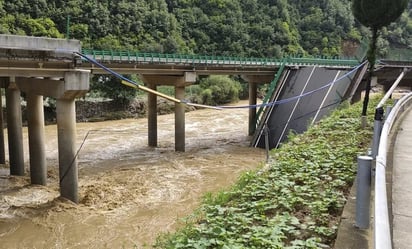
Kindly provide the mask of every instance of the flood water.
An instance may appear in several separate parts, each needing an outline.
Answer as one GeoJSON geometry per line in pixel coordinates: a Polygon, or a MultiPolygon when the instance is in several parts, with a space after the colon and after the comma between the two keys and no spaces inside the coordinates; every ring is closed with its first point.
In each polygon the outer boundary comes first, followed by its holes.
{"type": "MultiPolygon", "coordinates": [[[[31,186],[29,177],[21,177],[9,176],[9,170],[5,165],[0,170],[0,248],[149,248],[160,233],[174,231],[182,218],[192,213],[205,193],[217,191],[229,186],[246,170],[258,168],[265,159],[264,150],[249,147],[247,132],[248,109],[220,110],[205,109],[186,113],[186,153],[174,152],[174,114],[158,116],[158,148],[147,147],[147,119],[131,119],[93,123],[77,123],[77,149],[83,144],[78,156],[80,204],[76,205],[59,198],[57,160],[57,129],[55,125],[46,126],[46,150],[48,166],[48,186],[31,186]]],[[[27,129],[24,129],[25,155],[28,155],[27,129]]]]}

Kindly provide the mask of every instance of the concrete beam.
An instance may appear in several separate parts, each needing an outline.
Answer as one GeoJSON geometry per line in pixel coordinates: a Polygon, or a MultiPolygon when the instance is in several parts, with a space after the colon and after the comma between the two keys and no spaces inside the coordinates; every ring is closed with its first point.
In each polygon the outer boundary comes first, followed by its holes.
{"type": "Polygon", "coordinates": [[[65,84],[63,80],[55,80],[49,79],[33,78],[21,77],[17,77],[16,80],[19,88],[24,92],[36,95],[41,95],[49,97],[58,98],[62,97],[64,94],[64,88],[65,88],[64,84],[65,84]]]}
{"type": "Polygon", "coordinates": [[[14,78],[11,78],[9,86],[6,91],[6,97],[7,119],[8,142],[9,146],[9,153],[10,175],[24,175],[24,161],[23,144],[22,125],[21,104],[20,91],[14,81],[14,78]]]}
{"type": "MultiPolygon", "coordinates": [[[[223,65],[221,64],[213,66],[209,65],[193,65],[192,63],[184,64],[145,63],[141,62],[131,63],[122,63],[113,61],[109,64],[111,69],[121,74],[159,75],[182,77],[185,72],[192,72],[199,76],[200,75],[265,75],[272,76],[276,73],[278,66],[271,67],[259,65],[223,65]]],[[[92,70],[94,74],[109,74],[109,72],[85,62],[82,62],[81,68],[92,70]]]]}
{"type": "Polygon", "coordinates": [[[81,69],[78,69],[56,68],[34,68],[31,66],[25,67],[21,66],[17,67],[4,67],[0,66],[0,77],[8,77],[12,76],[19,77],[47,77],[60,78],[64,78],[64,73],[68,71],[77,71],[81,69]]]}
{"type": "Polygon", "coordinates": [[[75,71],[65,72],[63,80],[58,80],[39,78],[34,78],[20,77],[16,78],[17,83],[19,88],[24,92],[29,93],[51,97],[58,99],[64,98],[65,99],[72,99],[83,96],[89,91],[89,87],[90,73],[87,71],[81,70],[79,71],[75,71]]]}
{"type": "Polygon", "coordinates": [[[66,72],[65,74],[64,81],[64,93],[61,98],[68,99],[73,99],[77,97],[81,97],[85,95],[89,90],[90,86],[90,71],[86,70],[79,70],[77,71],[66,72]]]}
{"type": "Polygon", "coordinates": [[[275,75],[275,74],[271,75],[242,75],[241,77],[246,81],[249,83],[260,84],[265,84],[269,83],[274,79],[275,75]]]}
{"type": "Polygon", "coordinates": [[[167,85],[182,86],[186,86],[192,84],[196,82],[196,76],[197,78],[196,72],[185,72],[183,76],[169,75],[145,75],[141,74],[140,77],[142,81],[146,84],[159,85],[167,85]]]}
{"type": "Polygon", "coordinates": [[[30,169],[31,183],[33,184],[46,185],[47,181],[47,170],[45,150],[44,118],[43,96],[30,93],[27,96],[27,107],[28,129],[29,145],[30,165],[30,169]]]}
{"type": "MultiPolygon", "coordinates": [[[[381,85],[388,85],[387,88],[390,88],[397,78],[401,73],[404,69],[403,67],[395,68],[388,67],[387,69],[386,67],[374,72],[374,74],[378,79],[377,78],[377,83],[381,85]]],[[[404,77],[401,81],[398,86],[403,87],[412,87],[412,71],[410,71],[406,73],[404,77]]]]}
{"type": "Polygon", "coordinates": [[[81,52],[81,44],[79,40],[72,40],[52,38],[41,37],[25,36],[16,35],[0,34],[0,47],[3,48],[21,50],[33,51],[34,50],[51,51],[55,51],[56,53],[73,52],[71,51],[81,52]]]}

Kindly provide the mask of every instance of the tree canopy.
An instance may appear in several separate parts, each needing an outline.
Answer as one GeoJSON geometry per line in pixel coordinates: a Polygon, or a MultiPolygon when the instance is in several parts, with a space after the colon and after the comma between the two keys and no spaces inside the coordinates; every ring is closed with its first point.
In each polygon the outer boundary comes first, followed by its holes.
{"type": "Polygon", "coordinates": [[[391,23],[398,19],[407,6],[409,1],[409,0],[354,0],[353,3],[353,13],[357,20],[364,25],[373,29],[380,29],[385,26],[387,26],[391,23]]]}
{"type": "Polygon", "coordinates": [[[352,10],[355,17],[361,23],[372,30],[372,38],[368,50],[367,54],[367,58],[369,62],[369,80],[367,84],[362,113],[363,116],[366,116],[367,109],[369,97],[369,93],[371,86],[371,79],[373,75],[374,67],[376,58],[376,54],[378,37],[378,31],[384,27],[389,25],[400,17],[403,12],[404,12],[409,0],[352,0],[352,10]]]}
{"type": "MultiPolygon", "coordinates": [[[[355,20],[351,12],[351,0],[322,0],[318,1],[300,0],[244,0],[240,1],[230,0],[141,0],[137,1],[117,0],[91,0],[87,1],[73,0],[20,0],[10,1],[0,0],[0,33],[54,37],[64,37],[67,32],[67,21],[70,16],[70,38],[79,39],[85,48],[102,49],[127,49],[147,52],[186,53],[264,57],[278,57],[284,54],[306,54],[331,56],[346,54],[342,45],[346,41],[357,42],[368,33],[355,20]]],[[[382,36],[388,45],[406,48],[411,46],[412,42],[411,36],[412,28],[410,11],[402,16],[399,25],[389,25],[382,36]]],[[[378,5],[373,0],[373,7],[363,2],[362,9],[370,9],[378,5]]],[[[391,16],[401,11],[395,8],[392,12],[384,13],[391,16]]],[[[387,1],[387,9],[397,1],[387,1]]],[[[375,19],[380,20],[382,16],[375,13],[375,19]]]]}

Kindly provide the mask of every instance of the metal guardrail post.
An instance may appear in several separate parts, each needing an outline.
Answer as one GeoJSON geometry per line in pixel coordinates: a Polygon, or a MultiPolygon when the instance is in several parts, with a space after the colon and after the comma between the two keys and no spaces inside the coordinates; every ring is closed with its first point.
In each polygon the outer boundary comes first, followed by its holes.
{"type": "Polygon", "coordinates": [[[374,124],[373,142],[372,145],[372,157],[375,158],[377,157],[378,151],[381,133],[383,124],[384,112],[383,107],[379,107],[375,109],[374,124]]]}
{"type": "Polygon", "coordinates": [[[385,116],[384,114],[385,118],[387,118],[392,110],[393,107],[392,106],[388,106],[386,107],[385,116]]]}
{"type": "Polygon", "coordinates": [[[361,229],[365,229],[369,228],[370,218],[370,206],[371,184],[371,174],[372,162],[373,158],[368,156],[358,156],[357,163],[358,161],[357,172],[357,181],[356,204],[356,227],[361,229]]]}

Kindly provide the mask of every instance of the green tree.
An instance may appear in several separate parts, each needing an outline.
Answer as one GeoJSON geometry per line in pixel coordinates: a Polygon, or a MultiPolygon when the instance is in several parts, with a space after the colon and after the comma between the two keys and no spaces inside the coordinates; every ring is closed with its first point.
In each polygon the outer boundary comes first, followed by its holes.
{"type": "Polygon", "coordinates": [[[49,18],[38,18],[34,19],[22,14],[10,15],[12,14],[6,14],[0,18],[0,33],[20,35],[39,36],[57,38],[62,38],[63,36],[59,31],[56,26],[54,22],[49,18]]]}
{"type": "Polygon", "coordinates": [[[407,0],[378,0],[380,1],[372,0],[352,0],[352,10],[355,17],[359,22],[365,26],[370,28],[372,33],[372,39],[371,39],[367,54],[367,59],[369,63],[369,79],[367,83],[366,90],[362,112],[362,116],[366,116],[367,108],[369,100],[369,96],[371,85],[371,79],[373,75],[374,66],[375,66],[378,35],[379,30],[395,21],[399,18],[407,6],[409,1],[407,0]]]}
{"type": "Polygon", "coordinates": [[[136,97],[137,93],[136,89],[122,85],[121,80],[112,76],[102,75],[94,75],[92,81],[91,90],[95,95],[111,99],[114,101],[119,102],[123,104],[127,104],[136,97]]]}
{"type": "Polygon", "coordinates": [[[240,100],[239,99],[239,92],[241,91],[241,87],[240,83],[234,80],[227,76],[213,75],[204,79],[200,81],[200,86],[203,90],[201,93],[202,99],[203,104],[213,105],[224,104],[240,100]]]}

